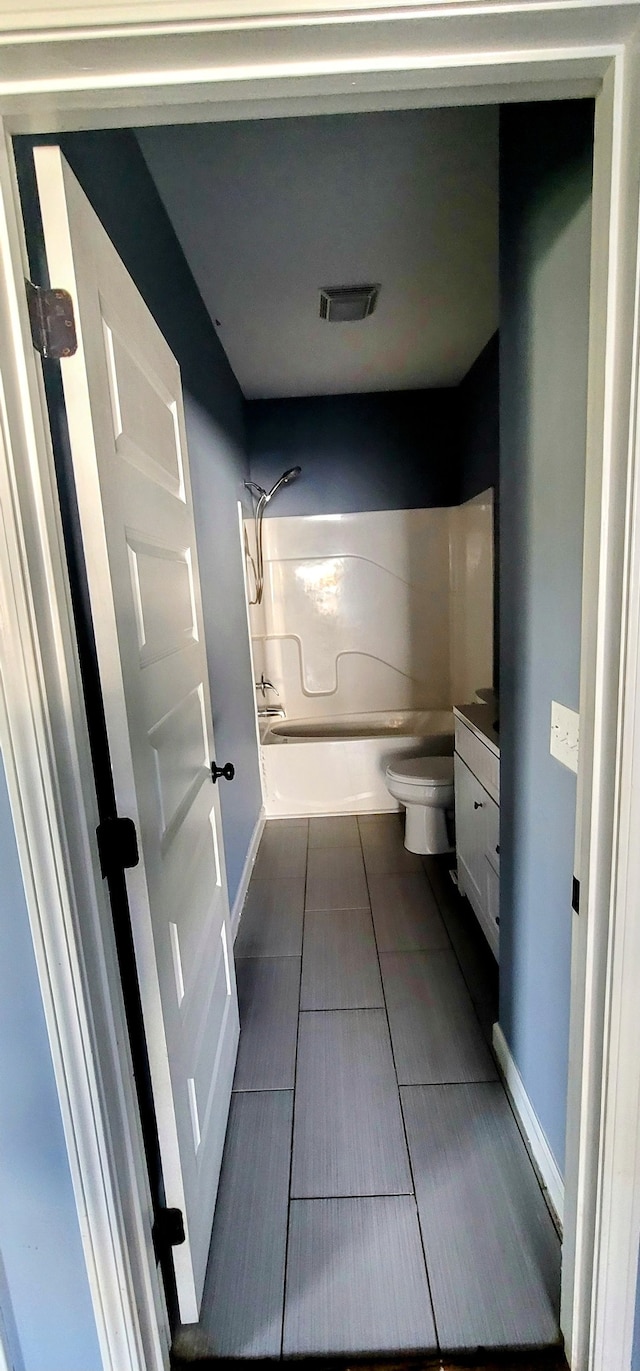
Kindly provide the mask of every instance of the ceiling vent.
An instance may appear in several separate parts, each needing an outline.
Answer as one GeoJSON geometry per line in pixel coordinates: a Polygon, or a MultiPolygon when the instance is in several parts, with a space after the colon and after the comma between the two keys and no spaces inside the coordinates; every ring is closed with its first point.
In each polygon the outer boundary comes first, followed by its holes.
{"type": "Polygon", "coordinates": [[[332,323],[362,321],[372,314],[376,306],[380,287],[376,284],[320,289],[320,303],[319,312],[322,319],[332,323]]]}

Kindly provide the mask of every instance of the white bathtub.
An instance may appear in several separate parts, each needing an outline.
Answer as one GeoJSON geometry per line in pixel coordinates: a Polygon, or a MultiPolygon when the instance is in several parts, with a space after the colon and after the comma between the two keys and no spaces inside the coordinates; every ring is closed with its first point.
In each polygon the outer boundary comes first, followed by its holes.
{"type": "Polygon", "coordinates": [[[400,755],[452,755],[454,742],[453,713],[447,710],[410,710],[341,716],[324,719],[279,719],[265,728],[262,738],[261,755],[266,813],[268,817],[287,817],[328,814],[393,811],[400,807],[386,789],[385,772],[390,760],[400,755]]]}

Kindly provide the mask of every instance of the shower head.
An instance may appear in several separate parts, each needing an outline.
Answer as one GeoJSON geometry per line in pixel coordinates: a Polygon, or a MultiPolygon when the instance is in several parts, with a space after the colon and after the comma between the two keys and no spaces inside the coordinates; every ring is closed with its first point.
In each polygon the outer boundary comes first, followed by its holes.
{"type": "MultiPolygon", "coordinates": [[[[281,487],[292,483],[301,473],[301,466],[296,466],[285,471],[275,483],[269,492],[265,491],[258,483],[248,480],[244,480],[244,486],[252,495],[256,501],[254,508],[254,517],[256,541],[256,561],[253,567],[255,578],[255,597],[250,600],[250,604],[262,604],[264,581],[263,534],[263,519],[266,506],[281,487]]],[[[246,544],[246,555],[251,560],[248,547],[246,544]]]]}
{"type": "Polygon", "coordinates": [[[270,501],[280,488],[293,482],[301,473],[302,468],[298,466],[285,471],[268,492],[261,486],[257,483],[249,480],[244,480],[244,486],[258,501],[258,513],[270,501]]]}
{"type": "Polygon", "coordinates": [[[290,484],[298,478],[302,470],[300,466],[286,470],[273,486],[267,496],[267,502],[272,499],[278,490],[283,486],[290,484]]]}

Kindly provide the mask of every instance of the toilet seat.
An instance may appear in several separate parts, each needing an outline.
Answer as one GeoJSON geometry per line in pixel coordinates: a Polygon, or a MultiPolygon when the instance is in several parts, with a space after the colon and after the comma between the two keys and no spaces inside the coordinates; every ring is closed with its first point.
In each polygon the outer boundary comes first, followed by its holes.
{"type": "Polygon", "coordinates": [[[387,767],[387,775],[390,780],[400,782],[406,785],[437,787],[452,786],[454,778],[454,766],[452,757],[432,756],[425,756],[416,758],[399,758],[387,767]]]}

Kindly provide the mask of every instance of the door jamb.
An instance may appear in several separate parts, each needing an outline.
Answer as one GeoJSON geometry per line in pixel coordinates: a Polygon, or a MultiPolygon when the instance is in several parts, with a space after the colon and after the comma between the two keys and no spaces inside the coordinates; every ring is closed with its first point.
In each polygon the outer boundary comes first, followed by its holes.
{"type": "MultiPolygon", "coordinates": [[[[4,716],[0,724],[45,1006],[105,1367],[126,1371],[166,1365],[167,1331],[148,1238],[149,1206],[136,1113],[127,1075],[128,1055],[122,1048],[123,1013],[95,844],[95,795],[91,795],[89,756],[40,379],[30,340],[22,291],[23,245],[9,148],[0,148],[0,298],[2,394],[0,398],[0,487],[4,522],[0,530],[0,607],[6,656],[4,716]]],[[[580,956],[587,968],[585,1006],[578,1005],[572,984],[572,1051],[578,1095],[569,1143],[577,1152],[567,1229],[575,1260],[575,1301],[563,1304],[570,1363],[581,1371],[611,1368],[623,1370],[630,1337],[630,1255],[640,1218],[628,1199],[631,1182],[640,1180],[640,1098],[618,1091],[635,1063],[629,1013],[635,1002],[625,987],[638,983],[640,947],[629,894],[637,874],[629,823],[640,818],[634,763],[640,751],[640,721],[633,706],[640,683],[640,657],[635,628],[640,602],[640,513],[636,384],[640,355],[636,309],[639,291],[637,150],[632,131],[633,102],[640,88],[637,52],[622,46],[611,52],[600,101],[599,144],[607,193],[593,220],[606,261],[595,318],[606,326],[590,349],[590,366],[602,365],[602,386],[590,389],[590,518],[589,583],[595,592],[584,641],[594,689],[583,693],[580,868],[583,891],[580,956]],[[626,1154],[624,1202],[615,1183],[621,1142],[626,1154]],[[615,1271],[626,1273],[623,1302],[614,1296],[615,1271]],[[613,1266],[615,1234],[625,1249],[613,1266]],[[624,550],[618,532],[624,518],[624,550]],[[616,1339],[614,1315],[622,1322],[616,1339]]],[[[511,52],[495,65],[496,85],[509,73],[519,80],[511,52]]],[[[555,55],[554,78],[564,92],[562,72],[571,77],[571,59],[555,55]]],[[[491,98],[491,86],[483,85],[479,99],[491,98]]],[[[20,124],[19,112],[9,120],[14,132],[20,124]]],[[[162,85],[153,97],[162,106],[162,85]]]]}

